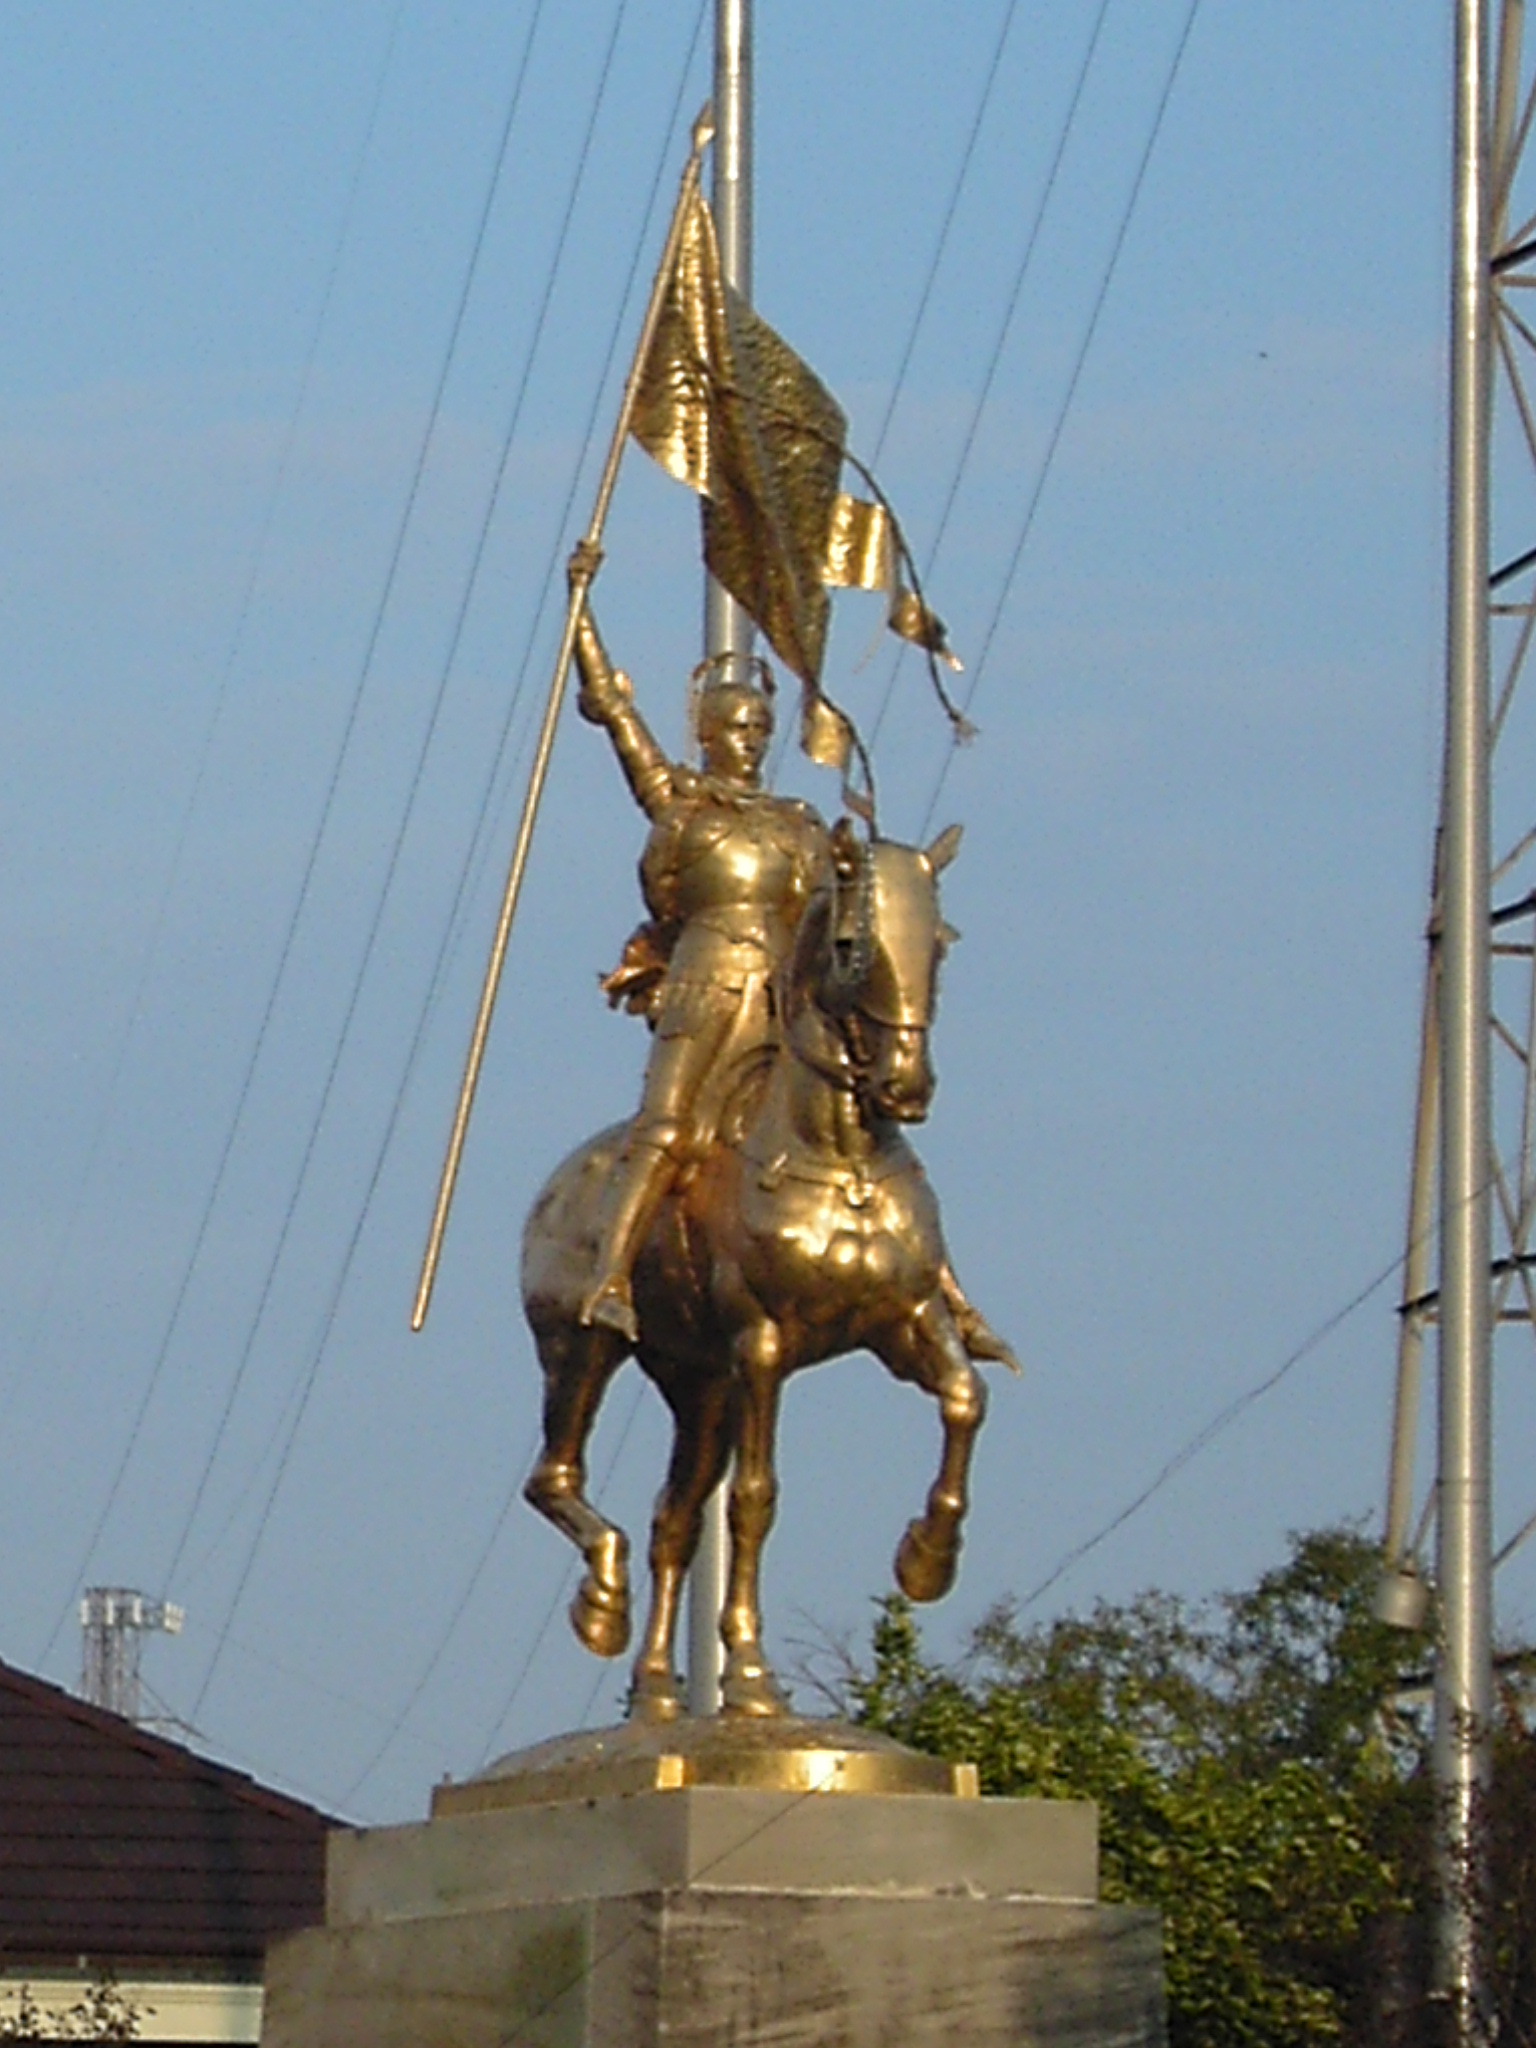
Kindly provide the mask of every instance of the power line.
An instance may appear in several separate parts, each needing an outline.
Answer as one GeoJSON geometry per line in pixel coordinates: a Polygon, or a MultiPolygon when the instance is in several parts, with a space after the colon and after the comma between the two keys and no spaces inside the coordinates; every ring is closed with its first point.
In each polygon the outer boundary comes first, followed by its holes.
{"type": "MultiPolygon", "coordinates": [[[[414,1032],[400,1093],[409,1085],[424,1041],[427,1024],[441,994],[449,964],[464,936],[469,904],[477,894],[494,838],[496,791],[508,766],[512,735],[534,653],[564,553],[564,539],[591,451],[639,268],[681,100],[711,0],[700,0],[668,131],[654,175],[641,232],[634,249],[584,429],[581,447],[569,473],[565,498],[556,522],[505,714],[480,791],[468,844],[444,922],[444,931],[414,1032]]],[[[509,759],[512,767],[522,759],[528,737],[527,732],[509,759]]]]}
{"type": "MultiPolygon", "coordinates": [[[[575,473],[578,477],[591,445],[601,398],[608,379],[654,213],[672,140],[675,135],[707,8],[706,0],[697,13],[655,165],[639,233],[614,322],[582,450],[575,473]]],[[[385,1736],[343,1794],[344,1802],[354,1798],[392,1745],[435,1674],[480,1583],[511,1510],[519,1496],[520,1482],[515,1481],[504,1499],[490,1533],[421,1672],[385,1736]]],[[[536,1431],[517,1469],[525,1469],[537,1446],[536,1431]]],[[[627,1440],[633,1409],[620,1442],[627,1440]]],[[[478,569],[481,550],[477,550],[474,568],[478,569]]]]}
{"type": "MultiPolygon", "coordinates": [[[[122,1486],[166,1362],[222,1189],[295,943],[360,711],[419,493],[526,78],[544,0],[535,0],[509,103],[428,414],[340,739],[252,1050],[245,1069],[214,1174],[149,1379],[130,1428],[129,1435],[73,1583],[84,1580],[122,1486]]],[[[42,1655],[44,1662],[68,1616],[72,1590],[62,1606],[42,1655]]]]}
{"type": "MultiPolygon", "coordinates": [[[[397,1092],[352,1231],[349,1236],[322,1321],[321,1332],[305,1376],[298,1405],[232,1597],[215,1652],[204,1673],[192,1711],[200,1709],[221,1661],[225,1631],[242,1603],[315,1386],[334,1322],[403,1104],[405,1080],[397,1092]]],[[[628,0],[619,0],[578,158],[570,196],[553,260],[556,271],[561,263],[575,203],[584,178],[621,28],[627,12],[628,0]]]]}
{"type": "Polygon", "coordinates": [[[150,936],[117,1043],[107,1083],[68,1216],[49,1266],[40,1303],[0,1401],[9,1398],[20,1372],[41,1338],[84,1209],[84,1201],[116,1104],[127,1055],[159,957],[170,905],[179,881],[192,826],[231,689],[289,467],[350,232],[357,199],[390,72],[405,0],[397,0],[318,306],[308,339],[294,402],[290,412],[220,674],[212,713],[202,736],[190,791],[179,819],[169,867],[152,920],[150,936]]]}
{"type": "MultiPolygon", "coordinates": [[[[406,1722],[430,1684],[477,1590],[515,1504],[521,1495],[521,1478],[515,1478],[507,1491],[483,1546],[417,1678],[396,1714],[392,1717],[373,1750],[340,1796],[343,1805],[349,1805],[405,1730],[406,1722]]],[[[527,1466],[536,1438],[517,1467],[519,1473],[527,1466]]]]}
{"type": "MultiPolygon", "coordinates": [[[[977,694],[987,662],[1062,435],[1100,319],[1201,5],[1201,0],[1191,1],[1111,250],[1056,418],[1006,573],[962,704],[969,713],[977,694]]],[[[926,835],[955,754],[953,744],[944,755],[918,836],[926,835]]]]}
{"type": "MultiPolygon", "coordinates": [[[[165,1577],[168,1584],[178,1568],[228,1426],[271,1296],[317,1149],[319,1138],[379,940],[386,910],[440,720],[539,351],[567,241],[576,194],[573,189],[546,276],[545,286],[526,352],[519,385],[477,537],[398,824],[377,892],[364,944],[306,1143],[213,1443],[165,1577]]],[[[509,116],[496,169],[499,180],[511,127],[509,116]]],[[[486,225],[483,218],[477,256],[486,225]]]]}
{"type": "Polygon", "coordinates": [[[1140,1512],[1181,1470],[1243,1414],[1271,1392],[1403,1268],[1407,1254],[1400,1254],[1380,1271],[1341,1308],[1326,1319],[1267,1376],[1230,1402],[1161,1467],[1143,1489],[1123,1508],[1092,1535],[1069,1550],[1020,1603],[1020,1612],[1028,1609],[1049,1591],[1064,1575],[1140,1512]]]}
{"type": "Polygon", "coordinates": [[[878,467],[917,343],[925,319],[959,205],[1017,11],[1017,0],[1009,0],[936,242],[870,458],[870,467],[878,467]]]}
{"type": "MultiPolygon", "coordinates": [[[[1090,73],[1111,0],[1101,0],[1054,149],[1048,172],[1031,222],[987,366],[948,489],[924,571],[925,582],[932,578],[963,479],[967,472],[980,424],[997,374],[1090,73]]],[[[876,746],[891,703],[905,648],[901,649],[891,663],[887,681],[870,734],[871,750],[876,746]]]]}
{"type": "MultiPolygon", "coordinates": [[[[427,1689],[475,1594],[511,1512],[521,1497],[521,1480],[517,1478],[507,1492],[491,1532],[415,1684],[372,1753],[340,1797],[345,1804],[353,1800],[400,1735],[406,1731],[410,1715],[427,1689]]],[[[528,1654],[513,1693],[499,1716],[490,1743],[506,1720],[569,1583],[574,1564],[567,1564],[528,1654]]],[[[594,1491],[594,1505],[600,1508],[631,1434],[646,1384],[639,1380],[614,1451],[594,1491]]],[[[526,1469],[538,1444],[537,1429],[517,1469],[526,1469]]]]}
{"type": "MultiPolygon", "coordinates": [[[[573,1559],[566,1566],[525,1655],[510,1692],[483,1745],[479,1768],[483,1769],[531,1673],[538,1653],[568,1590],[576,1565],[573,1559]]],[[[607,1467],[594,1491],[594,1504],[600,1506],[626,1448],[643,1398],[646,1382],[641,1377],[637,1382],[628,1412],[607,1467]]]]}

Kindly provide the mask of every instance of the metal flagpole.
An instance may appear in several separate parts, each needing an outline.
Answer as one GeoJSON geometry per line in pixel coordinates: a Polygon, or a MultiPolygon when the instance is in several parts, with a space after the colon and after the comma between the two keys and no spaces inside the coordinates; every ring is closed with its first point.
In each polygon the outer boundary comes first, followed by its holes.
{"type": "Polygon", "coordinates": [[[1490,1556],[1490,1169],[1489,1000],[1490,873],[1488,660],[1490,343],[1489,94],[1487,0],[1456,0],[1447,692],[1441,965],[1442,1176],[1437,1575],[1440,1599],[1433,1758],[1443,1808],[1436,1983],[1460,2045],[1482,2039],[1477,1959],[1478,1799],[1488,1774],[1491,1695],[1490,1556]]]}
{"type": "MultiPolygon", "coordinates": [[[[715,0],[713,206],[724,279],[750,301],[752,288],[752,0],[715,0]]],[[[688,1704],[693,1716],[718,1712],[723,1653],[718,1621],[725,1602],[728,1546],[726,1486],[722,1485],[706,1505],[700,1541],[690,1578],[688,1630],[688,1704]]],[[[710,657],[747,657],[753,649],[753,628],[746,611],[705,572],[705,653],[710,657]]],[[[727,662],[729,672],[740,664],[727,662]]]]}

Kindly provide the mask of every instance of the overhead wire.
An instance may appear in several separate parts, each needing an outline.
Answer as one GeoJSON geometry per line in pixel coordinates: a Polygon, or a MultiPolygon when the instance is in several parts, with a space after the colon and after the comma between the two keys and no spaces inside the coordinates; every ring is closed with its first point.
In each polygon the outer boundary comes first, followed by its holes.
{"type": "MultiPolygon", "coordinates": [[[[566,493],[558,519],[552,526],[552,538],[499,733],[490,750],[466,851],[444,921],[443,934],[418,1014],[399,1092],[402,1096],[416,1070],[430,1020],[444,988],[449,966],[466,931],[469,907],[479,890],[492,850],[496,826],[498,788],[506,795],[512,773],[527,748],[528,732],[516,750],[511,746],[530,668],[565,551],[564,538],[592,450],[607,385],[622,334],[623,321],[643,252],[643,238],[636,244],[607,345],[603,367],[596,382],[579,452],[569,471],[566,493]]],[[[711,0],[700,0],[683,74],[684,87],[711,0]]],[[[658,183],[653,181],[647,219],[653,209],[658,183]]]]}
{"type": "MultiPolygon", "coordinates": [[[[564,1568],[538,1627],[529,1645],[507,1698],[483,1743],[478,1768],[483,1770],[533,1670],[538,1654],[566,1594],[577,1563],[571,1559],[564,1568]]],[[[594,1490],[594,1503],[600,1505],[630,1438],[645,1390],[645,1379],[638,1379],[630,1406],[605,1471],[594,1490]]]]}
{"type": "MultiPolygon", "coordinates": [[[[435,1674],[475,1594],[511,1512],[521,1497],[521,1477],[508,1489],[491,1532],[412,1689],[367,1760],[339,1797],[344,1805],[353,1800],[401,1735],[409,1733],[408,1720],[435,1674]]],[[[486,1743],[486,1755],[508,1717],[569,1584],[575,1562],[566,1563],[511,1695],[486,1743]]],[[[628,1443],[645,1389],[645,1382],[638,1379],[616,1446],[593,1492],[593,1506],[600,1508],[628,1443]]]]}
{"type": "MultiPolygon", "coordinates": [[[[210,1452],[164,1579],[168,1585],[180,1564],[251,1359],[317,1151],[318,1142],[379,941],[385,915],[441,718],[517,435],[545,329],[578,187],[573,189],[534,320],[513,405],[435,687],[429,715],[421,737],[401,813],[377,889],[363,947],[303,1151],[210,1452]]],[[[498,181],[512,127],[508,120],[497,164],[498,181]]],[[[603,75],[604,85],[614,46],[611,39],[603,75]]],[[[476,252],[483,242],[484,220],[476,252]]]]}
{"type": "Polygon", "coordinates": [[[350,1805],[406,1729],[407,1721],[426,1691],[473,1600],[512,1511],[521,1496],[521,1472],[527,1461],[525,1456],[507,1490],[491,1528],[478,1555],[434,1641],[433,1646],[404,1701],[340,1796],[342,1805],[350,1805]]]}
{"type": "Polygon", "coordinates": [[[266,558],[277,507],[283,493],[348,241],[356,206],[392,66],[405,0],[396,1],[315,316],[309,331],[296,392],[285,427],[216,688],[213,707],[200,740],[190,788],[179,817],[166,874],[151,921],[150,933],[113,1055],[108,1078],[64,1225],[47,1265],[40,1300],[0,1398],[2,1404],[14,1390],[19,1374],[41,1341],[84,1209],[84,1201],[113,1116],[127,1057],[160,956],[162,942],[219,731],[222,726],[266,558]]]}
{"type": "MultiPolygon", "coordinates": [[[[961,706],[967,714],[973,708],[991,651],[1077,391],[1182,66],[1203,0],[1190,0],[1183,25],[1156,107],[1154,117],[1053,425],[1003,581],[961,706]]],[[[953,744],[944,753],[919,833],[919,840],[927,834],[954,758],[953,744]]]]}
{"type": "MultiPolygon", "coordinates": [[[[313,1673],[285,1660],[274,1657],[266,1650],[241,1637],[234,1637],[230,1648],[243,1660],[294,1684],[376,1726],[389,1720],[387,1712],[375,1703],[317,1679],[313,1673]]],[[[427,1737],[407,1728],[406,1739],[439,1758],[444,1746],[442,1738],[427,1737]]],[[[188,1637],[194,1637],[203,1632],[196,1620],[188,1616],[182,1625],[188,1637]]],[[[192,1729],[191,1733],[201,1739],[202,1731],[192,1729]]],[[[345,1804],[345,1794],[338,1803],[345,1804]]]]}
{"type": "MultiPolygon", "coordinates": [[[[647,242],[670,151],[680,119],[709,0],[698,8],[664,130],[629,267],[620,295],[602,367],[598,375],[581,453],[574,468],[572,491],[585,466],[647,242]]],[[[521,1488],[516,1479],[505,1497],[487,1537],[412,1688],[385,1735],[343,1794],[344,1802],[356,1796],[391,1747],[435,1675],[480,1584],[521,1488]]],[[[517,1469],[525,1469],[538,1441],[537,1426],[517,1469]]],[[[570,509],[569,498],[558,529],[562,535],[570,509]]],[[[629,1439],[628,1421],[621,1437],[621,1445],[629,1439]]],[[[476,550],[475,574],[483,548],[476,550]]],[[[402,1076],[401,1095],[407,1082],[402,1076]]]]}
{"type": "Polygon", "coordinates": [[[1341,1307],[1319,1325],[1265,1377],[1233,1399],[1162,1465],[1150,1481],[1121,1509],[1090,1536],[1072,1547],[1020,1603],[1020,1612],[1034,1605],[1072,1569],[1130,1521],[1207,1446],[1274,1389],[1403,1269],[1406,1254],[1399,1254],[1341,1307]]]}
{"type": "MultiPolygon", "coordinates": [[[[469,904],[477,895],[494,839],[493,803],[505,771],[515,768],[522,752],[510,746],[533,657],[562,555],[562,540],[590,454],[644,245],[642,229],[621,294],[578,453],[570,471],[564,499],[497,739],[490,752],[464,856],[443,923],[442,934],[416,1017],[408,1050],[368,1187],[375,1189],[424,1045],[429,1024],[444,987],[450,963],[466,931],[469,904]]],[[[262,1451],[249,1469],[239,1496],[210,1550],[220,1548],[264,1465],[288,1430],[293,1403],[290,1399],[262,1451]]],[[[701,0],[679,90],[684,89],[709,1],[701,0]]],[[[647,206],[646,221],[651,218],[670,139],[676,127],[676,104],[647,206]]],[[[206,1567],[207,1556],[192,1569],[194,1578],[206,1567]]]]}
{"type": "Polygon", "coordinates": [[[227,1173],[292,955],[360,712],[425,471],[513,127],[522,96],[544,0],[535,0],[517,69],[516,78],[427,417],[346,716],[251,1053],[248,1058],[210,1188],[174,1296],[172,1308],[154,1364],[84,1556],[51,1631],[40,1661],[45,1661],[68,1615],[75,1588],[83,1581],[117,1500],[163,1372],[227,1173]]]}
{"type": "MultiPolygon", "coordinates": [[[[404,1100],[404,1085],[393,1103],[364,1191],[358,1215],[349,1234],[321,1322],[320,1334],[305,1372],[297,1407],[232,1595],[214,1653],[205,1671],[193,1707],[194,1714],[202,1706],[221,1662],[225,1635],[244,1599],[311,1399],[340,1303],[380,1179],[404,1100]]],[[[583,183],[619,35],[628,7],[628,0],[619,0],[579,154],[571,191],[552,263],[556,269],[562,261],[576,200],[583,183]]]]}
{"type": "Polygon", "coordinates": [[[870,467],[878,467],[930,303],[981,132],[1017,12],[1018,0],[1008,0],[978,103],[941,222],[938,235],[870,457],[870,467]]]}
{"type": "MultiPolygon", "coordinates": [[[[1045,180],[1026,235],[1025,241],[958,457],[954,465],[934,537],[928,549],[923,573],[925,584],[931,580],[973,452],[979,429],[1011,332],[1024,287],[1082,101],[1111,1],[1100,0],[1055,145],[1045,180]]],[[[905,651],[905,646],[892,658],[884,690],[870,731],[870,748],[876,747],[893,698],[905,651]]]]}

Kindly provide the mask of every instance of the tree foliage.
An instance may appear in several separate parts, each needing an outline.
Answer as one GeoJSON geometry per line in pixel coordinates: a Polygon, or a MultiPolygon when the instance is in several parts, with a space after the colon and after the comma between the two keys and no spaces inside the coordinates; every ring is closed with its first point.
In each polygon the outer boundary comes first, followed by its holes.
{"type": "Polygon", "coordinates": [[[986,1619],[961,1665],[945,1669],[927,1660],[910,1609],[898,1598],[881,1605],[869,1663],[846,1678],[857,1716],[921,1750],[976,1762],[985,1793],[1094,1799],[1099,1810],[1103,1898],[1156,1906],[1162,1913],[1173,2048],[1276,2048],[1389,2038],[1394,1981],[1406,2003],[1418,1974],[1428,1812],[1423,1727],[1391,1704],[1404,1668],[1426,1657],[1424,1644],[1374,1621],[1370,1608],[1380,1553],[1353,1529],[1331,1529],[1294,1538],[1291,1557],[1251,1589],[1199,1608],[1160,1593],[1027,1628],[1005,1607],[986,1619]]]}
{"type": "Polygon", "coordinates": [[[122,1991],[112,1973],[102,1970],[82,1986],[80,1997],[66,2008],[41,2007],[28,1984],[20,1986],[14,2009],[0,2017],[0,2041],[37,2042],[85,2041],[129,2042],[138,2039],[142,2015],[122,1991]]]}

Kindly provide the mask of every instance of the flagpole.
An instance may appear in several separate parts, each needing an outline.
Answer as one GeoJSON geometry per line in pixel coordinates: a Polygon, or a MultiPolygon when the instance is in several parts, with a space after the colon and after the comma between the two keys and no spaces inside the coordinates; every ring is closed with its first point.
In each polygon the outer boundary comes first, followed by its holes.
{"type": "MultiPolygon", "coordinates": [[[[750,302],[752,290],[752,0],[715,0],[713,209],[724,280],[750,302]]],[[[691,1715],[705,1716],[719,1711],[723,1649],[718,1627],[726,1596],[728,1559],[727,1483],[718,1487],[705,1506],[700,1539],[689,1581],[688,1644],[688,1702],[691,1715]]],[[[704,603],[706,655],[722,662],[728,675],[737,675],[753,648],[753,626],[745,609],[706,570],[704,603]]]]}
{"type": "Polygon", "coordinates": [[[575,569],[558,655],[542,721],[466,1061],[411,1318],[411,1329],[421,1331],[427,1314],[485,1048],[546,778],[580,621],[637,400],[642,373],[663,308],[670,277],[699,180],[702,154],[713,134],[710,110],[706,105],[693,126],[690,153],[646,310],[584,540],[593,558],[592,566],[575,569]]]}

